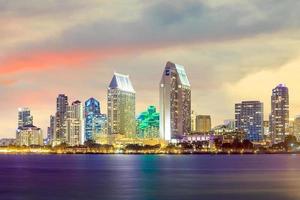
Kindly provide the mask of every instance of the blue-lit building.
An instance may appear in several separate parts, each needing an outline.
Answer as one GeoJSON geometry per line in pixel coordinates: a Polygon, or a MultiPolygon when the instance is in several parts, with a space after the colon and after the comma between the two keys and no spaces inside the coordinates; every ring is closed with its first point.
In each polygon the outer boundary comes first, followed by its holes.
{"type": "Polygon", "coordinates": [[[240,103],[235,104],[235,126],[237,131],[241,131],[245,133],[247,139],[254,142],[258,142],[262,140],[263,138],[263,103],[259,101],[243,101],[240,103]]]}
{"type": "Polygon", "coordinates": [[[84,109],[85,125],[85,131],[84,137],[85,141],[89,140],[93,140],[93,136],[94,130],[101,129],[101,127],[98,127],[96,121],[97,118],[101,115],[100,106],[100,102],[93,98],[89,98],[85,103],[84,109]]]}

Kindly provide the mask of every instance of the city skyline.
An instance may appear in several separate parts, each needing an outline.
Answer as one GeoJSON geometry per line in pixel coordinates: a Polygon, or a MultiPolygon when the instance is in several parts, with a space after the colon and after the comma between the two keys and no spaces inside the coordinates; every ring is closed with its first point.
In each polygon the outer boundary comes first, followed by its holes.
{"type": "Polygon", "coordinates": [[[297,76],[300,72],[299,21],[299,15],[295,1],[286,1],[277,3],[256,1],[247,2],[231,1],[220,2],[216,1],[188,1],[184,3],[177,1],[171,3],[159,1],[148,3],[122,4],[88,1],[84,3],[74,1],[61,7],[46,1],[42,4],[31,1],[24,3],[5,2],[1,10],[1,30],[2,41],[0,45],[0,85],[1,115],[0,137],[15,137],[17,111],[18,107],[29,107],[34,118],[35,125],[41,128],[45,134],[49,123],[49,117],[55,110],[54,102],[58,94],[64,93],[73,101],[78,99],[83,102],[92,96],[102,102],[102,110],[106,111],[106,100],[107,86],[114,71],[129,75],[136,91],[136,115],[150,105],[155,105],[159,110],[159,93],[157,89],[163,67],[168,60],[183,65],[191,83],[192,95],[192,109],[198,114],[211,114],[213,127],[223,123],[224,119],[234,119],[234,103],[246,100],[257,100],[264,103],[264,119],[267,120],[271,110],[271,90],[280,83],[285,83],[290,91],[290,117],[292,118],[300,113],[300,87],[297,76]],[[276,5],[266,13],[267,4],[276,5]],[[231,8],[234,2],[241,12],[231,8]],[[64,21],[65,16],[71,16],[70,20],[64,21]],[[123,35],[113,34],[122,30],[123,35]],[[38,23],[41,18],[44,23],[38,23]]]}

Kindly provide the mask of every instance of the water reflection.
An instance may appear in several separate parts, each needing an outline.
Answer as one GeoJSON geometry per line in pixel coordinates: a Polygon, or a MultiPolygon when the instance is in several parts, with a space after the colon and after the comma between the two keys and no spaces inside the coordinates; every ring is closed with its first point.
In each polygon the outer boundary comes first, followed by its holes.
{"type": "Polygon", "coordinates": [[[161,156],[153,155],[0,155],[0,189],[1,199],[103,199],[107,200],[130,199],[209,199],[213,200],[220,199],[224,200],[239,199],[247,200],[254,199],[270,199],[274,200],[281,199],[295,200],[300,198],[300,193],[298,187],[300,183],[300,157],[291,155],[248,155],[244,156],[234,155],[223,155],[215,156],[205,155],[195,156],[165,155],[161,156]]]}

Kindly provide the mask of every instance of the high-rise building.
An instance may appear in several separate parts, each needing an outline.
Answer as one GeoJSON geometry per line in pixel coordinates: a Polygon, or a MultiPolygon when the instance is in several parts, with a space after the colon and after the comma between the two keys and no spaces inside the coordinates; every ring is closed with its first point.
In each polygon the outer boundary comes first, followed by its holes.
{"type": "Polygon", "coordinates": [[[29,125],[25,125],[17,129],[16,140],[17,145],[20,146],[24,146],[39,145],[43,145],[43,139],[42,130],[31,124],[29,125]]]}
{"type": "Polygon", "coordinates": [[[89,140],[93,140],[93,136],[95,128],[95,125],[97,130],[97,120],[96,120],[101,113],[100,108],[100,102],[98,101],[94,98],[89,98],[85,103],[84,109],[85,125],[85,141],[89,140]]]}
{"type": "Polygon", "coordinates": [[[137,133],[139,137],[144,138],[159,138],[159,113],[156,112],[156,107],[154,106],[149,106],[148,109],[140,114],[137,119],[137,133]]]}
{"type": "Polygon", "coordinates": [[[52,145],[53,140],[55,132],[55,116],[51,115],[50,118],[50,125],[47,129],[47,136],[46,141],[48,142],[45,142],[49,145],[52,145]]]}
{"type": "Polygon", "coordinates": [[[294,135],[294,119],[290,119],[289,122],[289,130],[288,131],[289,135],[294,135]]]}
{"type": "Polygon", "coordinates": [[[167,62],[162,77],[160,84],[160,138],[169,141],[173,139],[181,139],[186,135],[190,134],[191,130],[191,93],[190,84],[187,75],[183,66],[171,62],[167,62]]]}
{"type": "Polygon", "coordinates": [[[18,111],[18,127],[22,127],[26,125],[32,125],[33,123],[33,117],[31,116],[30,109],[28,108],[19,108],[18,111]]]}
{"type": "Polygon", "coordinates": [[[300,139],[300,115],[297,115],[294,120],[294,134],[299,141],[300,139]]]}
{"type": "Polygon", "coordinates": [[[55,127],[55,132],[53,140],[54,141],[54,145],[56,145],[67,142],[66,141],[66,137],[65,133],[64,124],[65,115],[67,110],[68,104],[68,98],[67,96],[63,94],[59,94],[59,95],[57,98],[56,104],[55,127]]]}
{"type": "Polygon", "coordinates": [[[270,134],[269,129],[270,131],[269,124],[270,124],[268,120],[266,120],[263,122],[264,132],[264,138],[266,141],[270,141],[270,134]]]}
{"type": "Polygon", "coordinates": [[[195,132],[196,130],[196,115],[195,111],[192,110],[191,115],[191,132],[195,132]]]}
{"type": "Polygon", "coordinates": [[[81,102],[77,100],[78,101],[74,101],[71,105],[67,107],[67,110],[65,114],[64,125],[64,131],[66,135],[66,141],[68,145],[73,146],[77,146],[83,143],[82,138],[82,134],[83,134],[82,130],[83,122],[83,111],[81,102]]]}
{"type": "Polygon", "coordinates": [[[285,136],[289,134],[289,94],[288,89],[284,84],[280,84],[272,90],[271,103],[270,127],[270,132],[273,144],[276,143],[283,142],[285,138],[285,136]]]}
{"type": "Polygon", "coordinates": [[[197,115],[196,118],[196,132],[207,133],[211,130],[211,119],[210,115],[197,115]]]}
{"type": "Polygon", "coordinates": [[[118,74],[120,73],[114,73],[113,77],[109,85],[107,99],[108,103],[107,107],[108,111],[107,115],[108,119],[108,134],[120,134],[126,137],[130,137],[135,136],[136,132],[135,106],[135,91],[130,80],[128,75],[118,74]]]}
{"type": "Polygon", "coordinates": [[[246,137],[248,140],[257,142],[262,140],[263,138],[263,103],[259,101],[243,101],[240,103],[235,104],[235,126],[237,131],[242,131],[246,133],[246,137]]]}

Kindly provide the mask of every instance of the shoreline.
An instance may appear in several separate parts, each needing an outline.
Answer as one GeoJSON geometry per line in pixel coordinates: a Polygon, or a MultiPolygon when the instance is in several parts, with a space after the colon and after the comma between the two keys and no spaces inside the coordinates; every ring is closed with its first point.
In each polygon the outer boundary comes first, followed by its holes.
{"type": "Polygon", "coordinates": [[[223,155],[291,155],[300,154],[300,152],[251,152],[243,153],[233,152],[227,153],[229,152],[217,152],[219,153],[211,152],[203,152],[183,153],[143,153],[139,152],[129,153],[109,153],[89,152],[79,152],[75,153],[65,152],[0,152],[0,155],[199,155],[197,156],[206,155],[210,155],[214,156],[223,155]]]}

